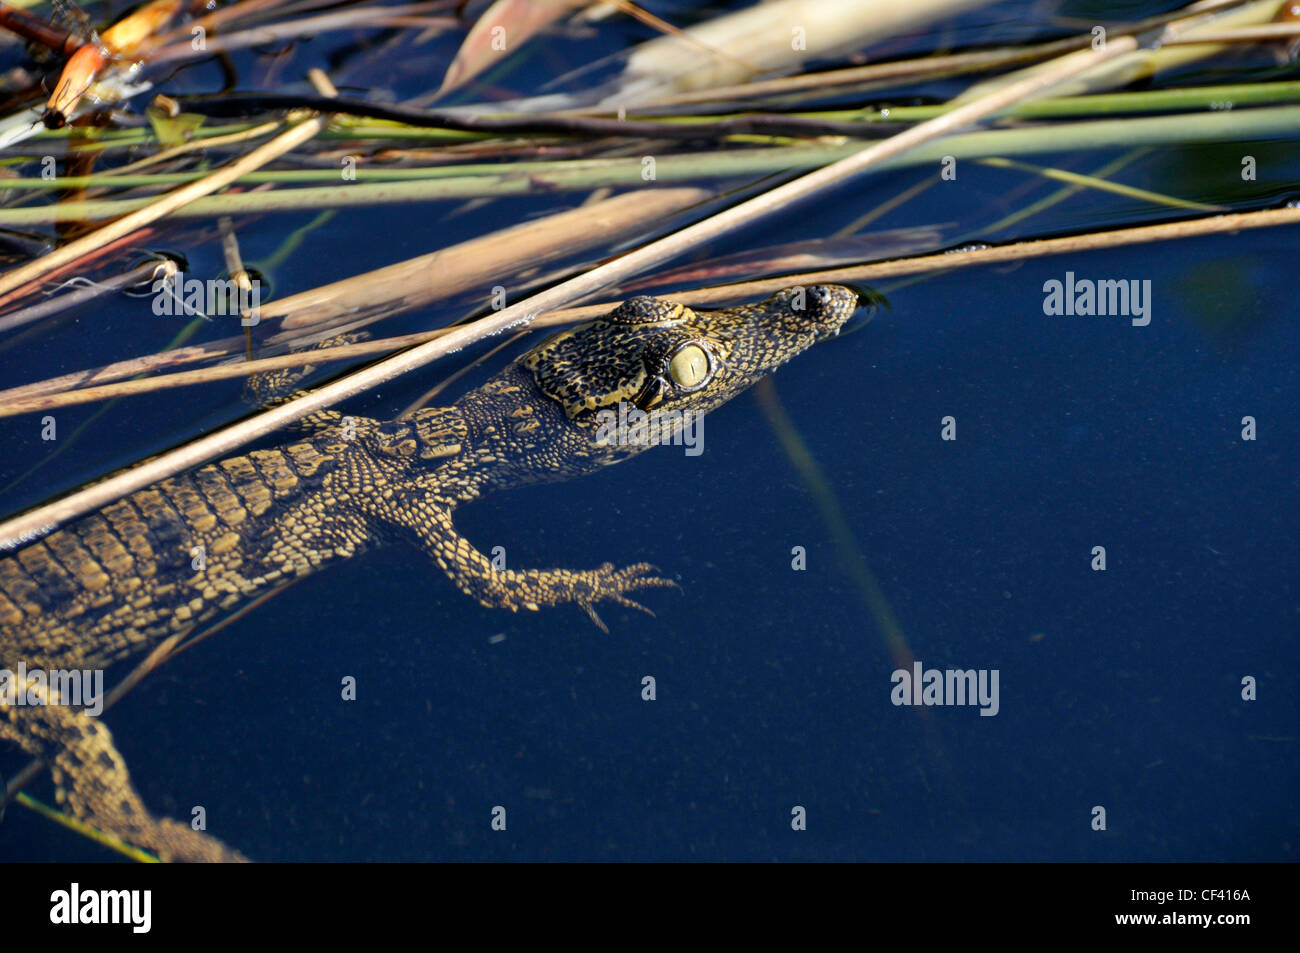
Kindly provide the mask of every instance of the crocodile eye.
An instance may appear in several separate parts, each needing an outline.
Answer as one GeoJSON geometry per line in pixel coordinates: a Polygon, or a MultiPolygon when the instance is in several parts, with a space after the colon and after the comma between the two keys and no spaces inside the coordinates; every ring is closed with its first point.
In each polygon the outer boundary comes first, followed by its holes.
{"type": "Polygon", "coordinates": [[[712,362],[706,351],[700,346],[693,344],[687,344],[677,350],[670,360],[668,371],[674,383],[683,390],[688,391],[697,390],[707,384],[712,375],[712,362]]]}

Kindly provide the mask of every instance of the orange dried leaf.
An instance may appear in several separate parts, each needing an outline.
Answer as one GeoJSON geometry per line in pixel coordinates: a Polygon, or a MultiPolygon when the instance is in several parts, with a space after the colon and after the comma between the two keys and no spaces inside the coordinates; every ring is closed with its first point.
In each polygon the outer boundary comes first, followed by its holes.
{"type": "Polygon", "coordinates": [[[54,90],[47,103],[44,121],[49,128],[56,128],[63,126],[108,59],[101,49],[92,43],[79,48],[72,54],[60,75],[54,90]]]}
{"type": "Polygon", "coordinates": [[[128,56],[136,52],[152,36],[170,21],[181,8],[183,0],[153,0],[100,34],[100,43],[88,43],[80,47],[71,55],[60,76],[53,93],[47,103],[43,121],[48,128],[57,128],[65,125],[78,104],[107,64],[110,56],[128,56]]]}
{"type": "Polygon", "coordinates": [[[130,56],[148,39],[169,22],[181,8],[183,0],[154,0],[101,33],[101,39],[111,53],[130,56]]]}

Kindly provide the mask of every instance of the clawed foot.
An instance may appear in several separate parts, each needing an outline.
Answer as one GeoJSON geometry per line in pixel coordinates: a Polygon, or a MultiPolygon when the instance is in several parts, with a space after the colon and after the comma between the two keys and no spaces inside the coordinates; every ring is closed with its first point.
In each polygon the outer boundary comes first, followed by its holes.
{"type": "Polygon", "coordinates": [[[596,611],[595,604],[602,600],[608,600],[623,606],[643,612],[654,617],[653,611],[625,595],[626,592],[650,588],[681,588],[675,581],[652,574],[659,570],[650,563],[639,563],[619,569],[607,561],[595,570],[581,575],[592,579],[584,579],[575,585],[576,595],[574,601],[584,610],[595,625],[608,635],[609,630],[596,611]]]}
{"type": "Polygon", "coordinates": [[[652,611],[629,597],[628,593],[651,588],[681,588],[675,581],[656,575],[658,568],[648,563],[639,563],[621,568],[607,562],[594,569],[577,571],[562,569],[489,572],[479,576],[457,578],[458,585],[486,607],[535,611],[545,607],[575,604],[581,607],[596,626],[608,634],[608,628],[596,611],[596,605],[605,600],[655,616],[652,611]]]}

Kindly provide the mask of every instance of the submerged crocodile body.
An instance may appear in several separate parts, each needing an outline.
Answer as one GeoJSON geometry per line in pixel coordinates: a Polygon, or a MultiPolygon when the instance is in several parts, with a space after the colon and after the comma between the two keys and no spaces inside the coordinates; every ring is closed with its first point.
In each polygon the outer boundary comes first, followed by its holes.
{"type": "MultiPolygon", "coordinates": [[[[609,417],[632,404],[661,425],[661,441],[681,426],[682,413],[701,414],[725,402],[815,342],[838,332],[857,307],[857,293],[836,285],[782,291],[757,305],[708,313],[653,297],[632,299],[602,318],[552,336],[450,407],[420,409],[405,419],[386,422],[328,412],[308,418],[300,440],[215,463],[137,492],[0,560],[0,669],[8,672],[100,669],[227,613],[264,592],[384,541],[402,538],[415,543],[465,592],[485,606],[516,610],[575,603],[603,627],[595,608],[602,600],[640,609],[627,593],[670,585],[647,564],[579,570],[497,570],[452,524],[453,509],[492,491],[586,474],[635,455],[648,445],[607,439],[609,417]]],[[[85,822],[172,860],[243,860],[215,837],[147,811],[103,722],[30,681],[25,705],[9,703],[0,692],[0,737],[50,764],[63,809],[85,822]]]]}

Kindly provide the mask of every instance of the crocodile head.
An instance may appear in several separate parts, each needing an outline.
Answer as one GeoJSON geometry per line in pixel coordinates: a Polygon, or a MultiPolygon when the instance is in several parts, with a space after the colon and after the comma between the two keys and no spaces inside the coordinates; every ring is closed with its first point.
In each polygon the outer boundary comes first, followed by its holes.
{"type": "Polygon", "coordinates": [[[487,488],[559,481],[611,465],[661,443],[683,444],[695,455],[703,413],[718,407],[818,341],[835,335],[858,309],[859,293],[837,285],[786,288],[757,304],[712,311],[696,310],[658,297],[631,298],[605,316],[550,336],[450,408],[426,408],[402,424],[401,443],[387,451],[434,462],[436,485],[468,501],[487,488]],[[426,439],[419,427],[441,436],[426,439]]]}
{"type": "Polygon", "coordinates": [[[607,408],[617,409],[620,402],[643,411],[675,409],[702,412],[719,406],[817,341],[835,335],[857,308],[857,293],[838,285],[786,288],[758,304],[714,311],[697,311],[663,298],[633,297],[606,316],[552,336],[520,359],[520,365],[530,372],[538,389],[562,408],[570,419],[580,424],[607,408]]]}

